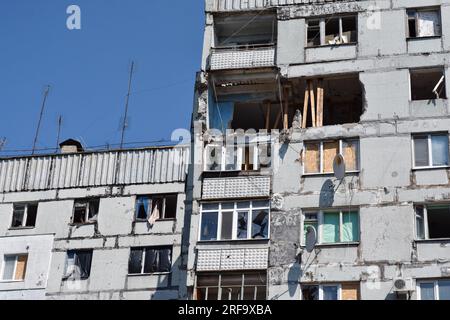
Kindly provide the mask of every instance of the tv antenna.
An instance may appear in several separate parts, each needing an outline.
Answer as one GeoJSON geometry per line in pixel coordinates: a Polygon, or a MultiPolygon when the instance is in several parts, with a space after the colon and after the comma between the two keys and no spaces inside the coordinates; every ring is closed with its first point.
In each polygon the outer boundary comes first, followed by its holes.
{"type": "Polygon", "coordinates": [[[124,148],[123,147],[124,140],[124,136],[127,125],[127,119],[128,113],[129,101],[131,90],[132,80],[134,69],[134,61],[132,61],[129,75],[128,90],[126,98],[125,110],[122,127],[122,132],[121,136],[120,149],[124,148]]]}
{"type": "Polygon", "coordinates": [[[48,85],[47,84],[44,94],[42,104],[37,127],[34,139],[32,150],[32,155],[34,155],[38,138],[42,120],[43,115],[45,108],[46,101],[50,90],[50,86],[48,85]]]}

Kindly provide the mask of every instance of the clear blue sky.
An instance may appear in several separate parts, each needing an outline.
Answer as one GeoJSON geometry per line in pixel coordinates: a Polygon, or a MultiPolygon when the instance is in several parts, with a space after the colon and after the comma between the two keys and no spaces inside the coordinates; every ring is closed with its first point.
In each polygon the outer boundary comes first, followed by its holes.
{"type": "Polygon", "coordinates": [[[7,137],[7,143],[3,150],[22,149],[31,149],[45,85],[51,85],[38,143],[38,148],[55,147],[57,134],[57,120],[59,115],[63,116],[61,138],[79,138],[88,146],[120,143],[120,122],[123,114],[130,65],[132,60],[137,63],[129,111],[129,128],[126,133],[126,142],[151,141],[170,138],[171,132],[177,128],[189,128],[192,107],[195,73],[200,67],[204,18],[204,7],[203,0],[31,0],[1,0],[0,8],[0,137],[7,137]],[[80,5],[82,29],[70,31],[66,28],[66,8],[72,4],[80,5]]]}

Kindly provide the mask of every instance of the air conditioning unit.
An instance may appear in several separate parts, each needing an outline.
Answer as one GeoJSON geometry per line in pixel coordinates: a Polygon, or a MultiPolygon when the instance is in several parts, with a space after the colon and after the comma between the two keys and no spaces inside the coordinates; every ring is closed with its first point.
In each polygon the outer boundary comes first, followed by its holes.
{"type": "Polygon", "coordinates": [[[394,281],[394,292],[399,293],[406,293],[415,291],[415,289],[414,280],[411,278],[395,278],[394,281]]]}

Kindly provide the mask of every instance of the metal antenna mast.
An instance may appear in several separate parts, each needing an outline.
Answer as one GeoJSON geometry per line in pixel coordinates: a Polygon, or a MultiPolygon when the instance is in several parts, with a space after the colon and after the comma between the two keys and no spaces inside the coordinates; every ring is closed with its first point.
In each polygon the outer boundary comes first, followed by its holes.
{"type": "Polygon", "coordinates": [[[34,142],[33,141],[32,155],[34,155],[38,138],[39,133],[41,125],[41,123],[45,107],[45,106],[49,91],[50,91],[50,87],[48,84],[45,90],[42,104],[39,119],[38,124],[35,135],[34,142]]]}
{"type": "Polygon", "coordinates": [[[57,136],[55,153],[59,152],[58,151],[60,139],[60,135],[62,123],[62,116],[60,115],[58,119],[58,127],[57,136]]]}
{"type": "Polygon", "coordinates": [[[126,97],[126,101],[124,117],[123,122],[121,140],[120,145],[120,149],[122,149],[123,148],[125,131],[127,126],[128,109],[129,105],[129,100],[131,92],[132,79],[134,70],[134,61],[132,61],[130,70],[128,88],[128,92],[126,97]]]}

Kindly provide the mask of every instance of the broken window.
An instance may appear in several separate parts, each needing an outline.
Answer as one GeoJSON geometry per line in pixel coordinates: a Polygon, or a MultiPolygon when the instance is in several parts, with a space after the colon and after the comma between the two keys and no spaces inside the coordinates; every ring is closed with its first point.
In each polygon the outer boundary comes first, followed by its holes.
{"type": "Polygon", "coordinates": [[[301,285],[302,296],[302,300],[359,300],[359,283],[344,283],[340,284],[332,284],[310,285],[301,285]]]}
{"type": "Polygon", "coordinates": [[[72,220],[72,224],[84,224],[96,222],[98,219],[99,207],[100,199],[96,198],[95,199],[81,200],[76,200],[74,204],[74,208],[72,220]]]}
{"type": "Polygon", "coordinates": [[[333,173],[333,163],[337,154],[342,154],[344,158],[347,172],[359,171],[359,141],[355,139],[347,139],[345,140],[324,141],[318,142],[305,142],[305,147],[304,152],[305,156],[304,165],[304,174],[326,174],[333,173]]]}
{"type": "Polygon", "coordinates": [[[259,149],[258,144],[250,144],[228,146],[208,145],[205,148],[205,171],[254,171],[259,169],[259,149]]]}
{"type": "Polygon", "coordinates": [[[165,272],[170,272],[172,268],[172,247],[149,247],[145,248],[132,248],[130,252],[129,265],[129,274],[147,274],[165,272]]]}
{"type": "Polygon", "coordinates": [[[25,279],[26,269],[27,265],[28,255],[24,254],[22,255],[5,255],[3,261],[3,271],[2,280],[7,281],[22,281],[25,279]]]}
{"type": "Polygon", "coordinates": [[[257,239],[268,239],[269,235],[269,201],[263,200],[261,201],[229,202],[208,204],[206,203],[202,205],[202,209],[200,233],[199,241],[230,240],[257,239]],[[238,222],[235,225],[234,221],[238,222]]]}
{"type": "Polygon", "coordinates": [[[215,42],[215,48],[240,47],[245,47],[263,45],[273,45],[276,43],[277,35],[277,21],[275,16],[271,15],[260,15],[256,16],[252,15],[235,15],[231,16],[214,16],[215,42]]]}
{"type": "Polygon", "coordinates": [[[349,15],[351,16],[333,17],[307,20],[307,47],[311,47],[323,45],[337,45],[349,43],[357,43],[357,15],[349,15]]]}
{"type": "Polygon", "coordinates": [[[359,230],[359,213],[356,211],[321,211],[317,212],[304,212],[303,229],[303,244],[306,244],[306,231],[308,226],[313,226],[317,232],[317,240],[318,244],[348,243],[359,242],[360,231],[359,230]]]}
{"type": "Polygon", "coordinates": [[[266,300],[267,282],[267,276],[265,272],[247,272],[245,273],[232,273],[210,274],[198,274],[197,278],[196,293],[196,300],[266,300]]]}
{"type": "Polygon", "coordinates": [[[28,204],[14,204],[13,209],[13,216],[12,221],[11,228],[18,228],[35,227],[36,223],[38,204],[34,203],[30,203],[28,204]]]}
{"type": "Polygon", "coordinates": [[[450,300],[450,279],[441,279],[439,280],[428,280],[418,281],[418,300],[450,300]]]}
{"type": "Polygon", "coordinates": [[[84,280],[89,278],[91,270],[91,266],[92,260],[93,250],[71,250],[67,252],[67,258],[65,274],[64,278],[72,280],[84,280]]]}
{"type": "Polygon", "coordinates": [[[141,221],[148,221],[151,217],[155,220],[174,219],[176,218],[177,204],[177,194],[167,194],[165,195],[160,195],[138,196],[136,200],[136,220],[141,221]]]}
{"type": "Polygon", "coordinates": [[[413,136],[414,168],[445,167],[449,165],[449,145],[448,134],[427,134],[425,135],[417,135],[413,136]]]}
{"type": "Polygon", "coordinates": [[[441,23],[440,10],[437,8],[427,8],[423,9],[407,9],[408,23],[408,37],[411,38],[432,37],[437,36],[441,36],[441,23]]]}
{"type": "Polygon", "coordinates": [[[416,232],[417,239],[423,240],[434,239],[445,239],[450,238],[450,205],[417,205],[416,208],[416,232]]]}
{"type": "Polygon", "coordinates": [[[411,92],[411,100],[415,101],[420,100],[447,99],[445,81],[445,76],[444,69],[440,68],[427,68],[425,69],[418,69],[410,70],[411,92]]]}

